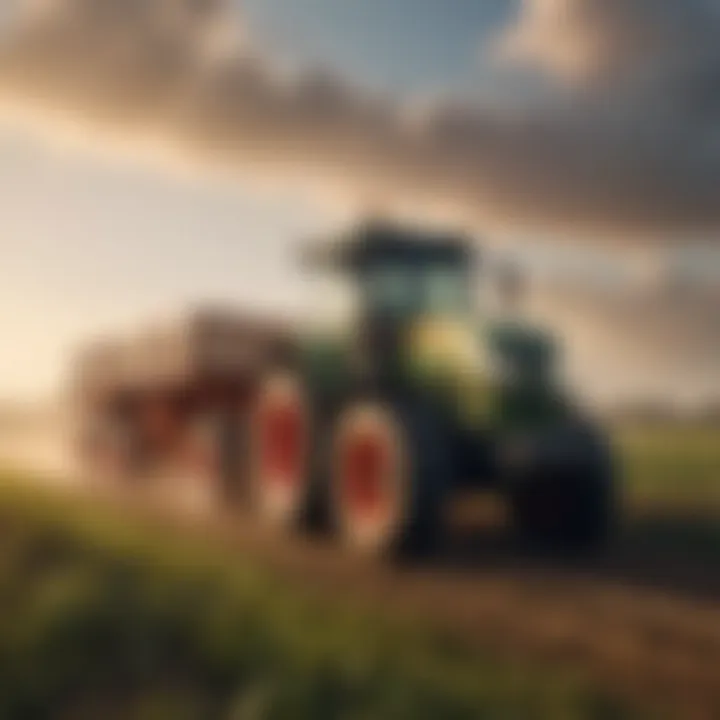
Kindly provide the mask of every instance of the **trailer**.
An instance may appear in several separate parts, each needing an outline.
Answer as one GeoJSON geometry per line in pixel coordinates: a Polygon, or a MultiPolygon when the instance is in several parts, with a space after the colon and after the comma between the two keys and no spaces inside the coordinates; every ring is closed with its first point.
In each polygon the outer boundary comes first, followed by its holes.
{"type": "Polygon", "coordinates": [[[243,434],[241,425],[263,369],[281,361],[288,351],[290,334],[281,324],[228,310],[209,309],[195,312],[122,338],[98,341],[82,351],[76,361],[73,374],[74,405],[79,408],[77,452],[87,477],[129,485],[149,482],[159,473],[196,476],[198,481],[210,485],[222,502],[238,499],[238,455],[243,434]]]}

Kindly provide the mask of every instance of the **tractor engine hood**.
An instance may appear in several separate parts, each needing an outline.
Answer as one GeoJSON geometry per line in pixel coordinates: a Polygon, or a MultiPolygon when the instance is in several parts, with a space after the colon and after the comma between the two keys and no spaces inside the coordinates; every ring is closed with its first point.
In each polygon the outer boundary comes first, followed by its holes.
{"type": "Polygon", "coordinates": [[[454,318],[432,317],[416,321],[408,329],[405,350],[407,354],[407,363],[413,376],[424,385],[428,385],[441,392],[464,420],[471,424],[486,424],[492,412],[493,400],[493,386],[490,359],[477,333],[470,323],[454,318]]]}

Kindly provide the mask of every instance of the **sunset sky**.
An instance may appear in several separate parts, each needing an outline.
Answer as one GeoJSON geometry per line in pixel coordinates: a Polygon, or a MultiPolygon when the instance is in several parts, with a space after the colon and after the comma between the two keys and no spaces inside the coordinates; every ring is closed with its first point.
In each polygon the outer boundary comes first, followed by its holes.
{"type": "Polygon", "coordinates": [[[577,342],[578,375],[613,366],[603,384],[607,393],[634,388],[720,394],[720,253],[720,49],[720,11],[715,1],[627,0],[374,0],[245,0],[242,5],[216,0],[0,0],[0,398],[35,397],[58,388],[69,352],[90,334],[210,299],[281,310],[297,309],[305,290],[293,266],[296,241],[337,226],[368,205],[434,214],[481,233],[492,247],[514,248],[534,271],[562,275],[562,289],[543,298],[546,315],[577,342]],[[670,259],[686,268],[695,286],[678,302],[637,296],[637,284],[670,259]],[[568,283],[583,293],[584,315],[569,317],[568,283]]]}

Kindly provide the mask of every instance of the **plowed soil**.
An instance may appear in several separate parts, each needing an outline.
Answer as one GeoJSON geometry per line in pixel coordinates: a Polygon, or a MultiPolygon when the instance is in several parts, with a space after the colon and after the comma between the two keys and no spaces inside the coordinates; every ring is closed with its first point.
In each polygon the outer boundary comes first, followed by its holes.
{"type": "Polygon", "coordinates": [[[239,553],[250,553],[289,580],[324,594],[333,593],[350,601],[400,614],[407,620],[446,629],[449,635],[473,641],[499,656],[568,668],[608,689],[672,716],[690,719],[720,718],[720,522],[712,516],[670,514],[654,509],[631,508],[613,546],[595,559],[542,557],[513,541],[506,527],[496,523],[455,524],[446,543],[435,559],[413,567],[390,566],[353,557],[326,539],[283,538],[272,533],[239,514],[199,525],[210,530],[239,553]]]}

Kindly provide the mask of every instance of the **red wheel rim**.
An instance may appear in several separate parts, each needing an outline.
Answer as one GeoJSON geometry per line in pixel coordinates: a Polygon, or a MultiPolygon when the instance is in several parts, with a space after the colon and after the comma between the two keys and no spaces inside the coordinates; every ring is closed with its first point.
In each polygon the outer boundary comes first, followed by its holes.
{"type": "Polygon", "coordinates": [[[306,441],[305,424],[302,409],[296,398],[272,398],[261,410],[259,420],[259,465],[261,481],[275,488],[289,490],[297,489],[302,484],[306,441]]]}
{"type": "Polygon", "coordinates": [[[391,439],[380,432],[363,430],[352,433],[345,441],[340,462],[342,500],[347,513],[351,520],[363,526],[378,526],[384,523],[392,514],[394,499],[392,480],[395,462],[395,456],[391,439]]]}

